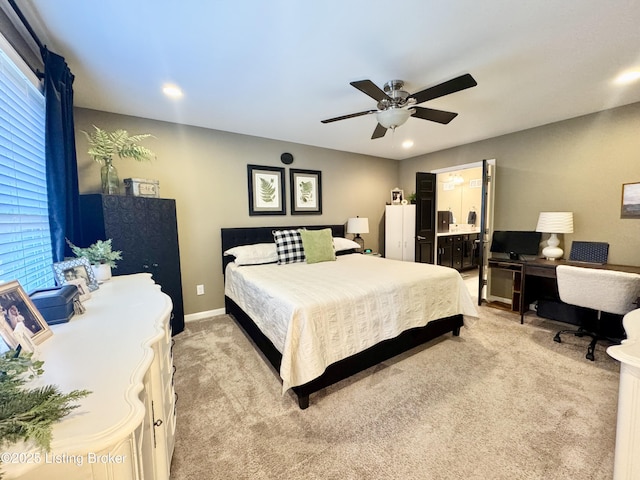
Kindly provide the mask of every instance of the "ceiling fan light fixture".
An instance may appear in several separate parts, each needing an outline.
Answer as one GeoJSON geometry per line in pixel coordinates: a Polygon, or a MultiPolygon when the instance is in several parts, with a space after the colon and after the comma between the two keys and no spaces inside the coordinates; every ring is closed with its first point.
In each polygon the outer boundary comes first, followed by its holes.
{"type": "Polygon", "coordinates": [[[412,112],[410,110],[402,108],[396,108],[392,107],[392,108],[377,112],[376,117],[379,124],[388,129],[393,129],[404,124],[411,115],[412,112]]]}

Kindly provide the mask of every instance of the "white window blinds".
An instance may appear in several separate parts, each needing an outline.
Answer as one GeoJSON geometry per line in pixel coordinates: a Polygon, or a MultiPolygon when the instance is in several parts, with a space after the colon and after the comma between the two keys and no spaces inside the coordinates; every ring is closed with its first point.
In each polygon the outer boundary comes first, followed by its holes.
{"type": "Polygon", "coordinates": [[[45,101],[43,95],[16,65],[9,55],[14,56],[5,40],[0,35],[0,281],[18,280],[28,293],[38,288],[54,286],[48,212],[45,164],[45,101]]]}

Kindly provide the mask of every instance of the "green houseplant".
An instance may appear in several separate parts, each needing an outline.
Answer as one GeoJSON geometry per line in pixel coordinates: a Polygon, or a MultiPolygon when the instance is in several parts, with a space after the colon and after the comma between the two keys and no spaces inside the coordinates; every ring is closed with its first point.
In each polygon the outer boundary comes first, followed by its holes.
{"type": "Polygon", "coordinates": [[[42,386],[35,388],[28,388],[27,382],[42,374],[43,362],[34,360],[31,353],[18,353],[14,350],[10,350],[0,356],[0,447],[5,447],[20,441],[33,441],[37,447],[44,451],[49,451],[52,434],[52,426],[78,406],[75,402],[92,392],[85,390],[75,390],[69,393],[62,393],[57,386],[51,385],[42,386]]]}
{"type": "Polygon", "coordinates": [[[150,160],[156,156],[151,150],[139,144],[139,142],[153,136],[150,134],[145,134],[129,135],[126,130],[118,129],[110,132],[102,129],[94,125],[94,131],[90,133],[82,131],[87,139],[89,147],[88,153],[95,161],[101,165],[101,180],[103,193],[108,194],[120,194],[120,184],[116,168],[112,162],[115,154],[120,158],[131,158],[137,161],[150,160]]]}
{"type": "Polygon", "coordinates": [[[98,281],[103,281],[111,279],[111,268],[117,268],[116,261],[122,259],[122,252],[112,250],[112,239],[102,240],[97,240],[95,243],[83,248],[75,245],[67,239],[67,242],[76,257],[85,257],[91,265],[98,281]]]}

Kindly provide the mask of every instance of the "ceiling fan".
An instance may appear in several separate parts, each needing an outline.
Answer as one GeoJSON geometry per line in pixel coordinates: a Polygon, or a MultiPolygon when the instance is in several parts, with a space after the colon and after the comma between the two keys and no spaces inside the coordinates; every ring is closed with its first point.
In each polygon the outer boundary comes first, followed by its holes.
{"type": "Polygon", "coordinates": [[[405,123],[410,116],[443,124],[447,124],[459,114],[455,113],[416,106],[418,104],[476,86],[478,82],[469,74],[465,74],[448,81],[412,94],[403,90],[404,82],[400,80],[393,80],[384,84],[383,91],[370,80],[365,80],[350,82],[350,84],[378,102],[377,109],[368,110],[320,121],[324,123],[328,123],[375,113],[378,123],[371,138],[374,139],[384,137],[388,128],[395,131],[395,128],[405,123]]]}

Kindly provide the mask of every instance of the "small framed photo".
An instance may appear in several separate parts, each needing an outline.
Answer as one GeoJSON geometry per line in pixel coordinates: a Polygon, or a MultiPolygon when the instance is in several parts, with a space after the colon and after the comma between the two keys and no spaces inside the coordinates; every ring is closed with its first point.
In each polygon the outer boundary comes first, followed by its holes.
{"type": "Polygon", "coordinates": [[[290,181],[291,215],[299,215],[322,214],[322,193],[321,172],[312,170],[290,169],[290,181]]]}
{"type": "Polygon", "coordinates": [[[50,328],[18,281],[12,281],[0,285],[0,321],[0,332],[5,343],[10,347],[15,349],[20,344],[26,351],[33,351],[33,345],[38,345],[53,334],[50,328]]]}
{"type": "Polygon", "coordinates": [[[403,200],[405,199],[403,190],[401,189],[396,188],[396,189],[391,190],[391,204],[396,205],[401,205],[403,200]]]}
{"type": "Polygon", "coordinates": [[[85,278],[77,278],[75,279],[67,280],[65,284],[75,285],[78,291],[79,295],[79,299],[81,302],[87,300],[91,297],[91,292],[88,288],[85,278]]]}
{"type": "Polygon", "coordinates": [[[640,218],[640,181],[635,183],[627,183],[622,185],[622,195],[621,218],[640,218]]]}
{"type": "Polygon", "coordinates": [[[67,283],[71,280],[84,279],[89,291],[96,291],[99,287],[98,282],[88,260],[84,256],[75,258],[55,263],[53,265],[54,274],[58,285],[63,285],[67,283]]]}
{"type": "Polygon", "coordinates": [[[252,165],[247,166],[248,179],[249,215],[286,215],[285,198],[284,168],[280,167],[276,167],[252,165]]]}

